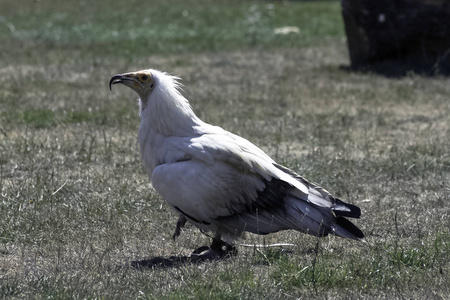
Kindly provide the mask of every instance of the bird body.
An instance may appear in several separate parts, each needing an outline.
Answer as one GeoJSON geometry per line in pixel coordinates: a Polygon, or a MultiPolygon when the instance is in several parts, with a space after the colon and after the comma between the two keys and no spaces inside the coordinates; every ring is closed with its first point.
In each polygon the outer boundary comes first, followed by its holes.
{"type": "Polygon", "coordinates": [[[288,229],[292,229],[318,236],[332,234],[356,240],[363,239],[363,233],[345,217],[360,218],[360,209],[353,205],[342,202],[317,185],[309,182],[298,174],[278,164],[259,148],[247,140],[218,127],[205,123],[196,116],[187,100],[180,92],[179,78],[154,70],[150,69],[141,71],[116,75],[111,79],[110,84],[121,83],[133,89],[139,96],[141,122],[138,137],[144,168],[150,177],[154,188],[181,216],[203,230],[215,232],[217,238],[231,243],[245,231],[260,234],[266,234],[288,229]]]}

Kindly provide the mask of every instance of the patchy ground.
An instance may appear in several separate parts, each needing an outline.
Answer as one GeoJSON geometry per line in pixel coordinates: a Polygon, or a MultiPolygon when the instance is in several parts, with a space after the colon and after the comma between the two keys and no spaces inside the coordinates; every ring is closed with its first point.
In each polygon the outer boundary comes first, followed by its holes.
{"type": "Polygon", "coordinates": [[[0,62],[0,298],[114,298],[170,299],[305,298],[386,298],[445,299],[449,293],[450,221],[448,205],[450,190],[450,85],[445,77],[430,78],[413,74],[400,78],[387,78],[374,74],[349,72],[345,39],[327,36],[313,43],[295,47],[231,49],[122,57],[101,56],[89,48],[66,49],[58,41],[38,43],[29,57],[22,48],[13,62],[0,62]],[[239,247],[239,255],[229,260],[198,265],[184,264],[163,268],[137,270],[129,266],[134,261],[185,257],[198,246],[209,243],[209,239],[189,224],[175,243],[171,238],[177,217],[154,191],[142,169],[137,147],[138,111],[134,93],[126,89],[107,90],[111,75],[149,67],[167,71],[183,78],[184,93],[202,119],[248,138],[283,164],[325,187],[338,196],[361,207],[363,215],[356,223],[367,234],[366,243],[360,243],[332,237],[322,239],[316,252],[317,239],[290,230],[262,237],[249,234],[241,242],[250,245],[286,243],[295,245],[272,248],[239,247]]]}
{"type": "Polygon", "coordinates": [[[345,47],[298,50],[219,53],[186,56],[180,64],[176,56],[163,57],[155,56],[131,62],[105,65],[87,72],[84,67],[58,66],[41,67],[15,66],[15,79],[6,80],[5,103],[2,114],[2,135],[0,139],[2,151],[2,251],[0,255],[3,295],[30,296],[34,291],[64,296],[103,295],[120,298],[126,295],[173,295],[182,294],[209,295],[203,284],[215,278],[210,287],[217,297],[228,288],[231,294],[246,297],[269,295],[322,295],[371,298],[374,292],[388,297],[399,295],[442,297],[448,292],[449,211],[446,205],[449,195],[449,100],[450,90],[445,78],[426,78],[415,76],[393,80],[369,74],[351,73],[340,67],[346,63],[345,47]],[[357,223],[367,235],[367,243],[357,243],[332,237],[322,240],[317,258],[314,253],[316,239],[294,232],[284,232],[263,237],[250,235],[242,242],[249,244],[292,243],[294,247],[264,249],[241,247],[239,256],[227,261],[201,265],[184,265],[169,269],[136,271],[127,267],[132,261],[177,255],[188,255],[192,249],[209,241],[190,225],[175,243],[170,239],[177,217],[152,189],[141,167],[136,142],[138,118],[135,96],[126,89],[107,90],[107,81],[113,74],[148,67],[166,70],[183,77],[184,91],[198,115],[204,119],[250,139],[284,164],[325,186],[344,199],[361,207],[364,215],[357,223]],[[10,91],[21,82],[40,81],[21,91],[20,97],[10,91]],[[315,270],[311,273],[316,258],[315,270]]]}

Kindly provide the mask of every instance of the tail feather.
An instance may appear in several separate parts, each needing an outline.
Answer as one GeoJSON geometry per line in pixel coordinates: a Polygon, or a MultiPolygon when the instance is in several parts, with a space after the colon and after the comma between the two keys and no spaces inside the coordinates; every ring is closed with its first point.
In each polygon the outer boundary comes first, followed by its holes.
{"type": "Polygon", "coordinates": [[[234,214],[217,218],[214,223],[222,234],[227,234],[231,236],[238,236],[245,231],[260,234],[266,234],[282,230],[293,229],[310,235],[323,237],[330,234],[355,240],[361,240],[365,235],[351,222],[344,217],[358,218],[362,215],[359,207],[344,202],[334,197],[324,189],[310,183],[298,175],[297,178],[309,187],[309,194],[300,193],[288,183],[282,180],[273,178],[269,181],[265,181],[265,189],[259,192],[257,198],[244,210],[237,210],[234,214]]]}
{"type": "Polygon", "coordinates": [[[343,217],[340,217],[336,219],[336,224],[337,226],[333,228],[334,230],[334,234],[338,236],[347,238],[355,240],[360,240],[364,238],[364,235],[362,231],[351,222],[343,217]]]}

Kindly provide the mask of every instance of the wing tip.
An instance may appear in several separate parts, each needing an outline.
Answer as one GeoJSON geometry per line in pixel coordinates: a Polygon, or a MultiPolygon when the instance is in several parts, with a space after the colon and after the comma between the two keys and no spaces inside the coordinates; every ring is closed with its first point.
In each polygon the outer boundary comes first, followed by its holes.
{"type": "Polygon", "coordinates": [[[336,203],[332,209],[338,218],[339,217],[343,217],[360,218],[361,216],[361,209],[357,206],[352,204],[346,203],[338,199],[336,199],[336,203]]]}

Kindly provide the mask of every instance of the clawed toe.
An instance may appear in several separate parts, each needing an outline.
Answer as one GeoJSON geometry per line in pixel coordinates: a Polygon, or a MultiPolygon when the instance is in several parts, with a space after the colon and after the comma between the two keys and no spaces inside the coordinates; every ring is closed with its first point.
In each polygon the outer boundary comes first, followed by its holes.
{"type": "Polygon", "coordinates": [[[221,253],[214,250],[207,246],[204,246],[197,249],[192,253],[190,257],[193,262],[209,261],[218,260],[225,258],[225,256],[221,253]],[[204,248],[206,249],[201,249],[204,248]]]}
{"type": "Polygon", "coordinates": [[[218,260],[231,257],[237,254],[237,250],[234,246],[227,243],[221,240],[214,239],[212,244],[208,247],[209,246],[203,246],[193,251],[191,255],[191,260],[198,262],[199,261],[207,261],[218,260]]]}

